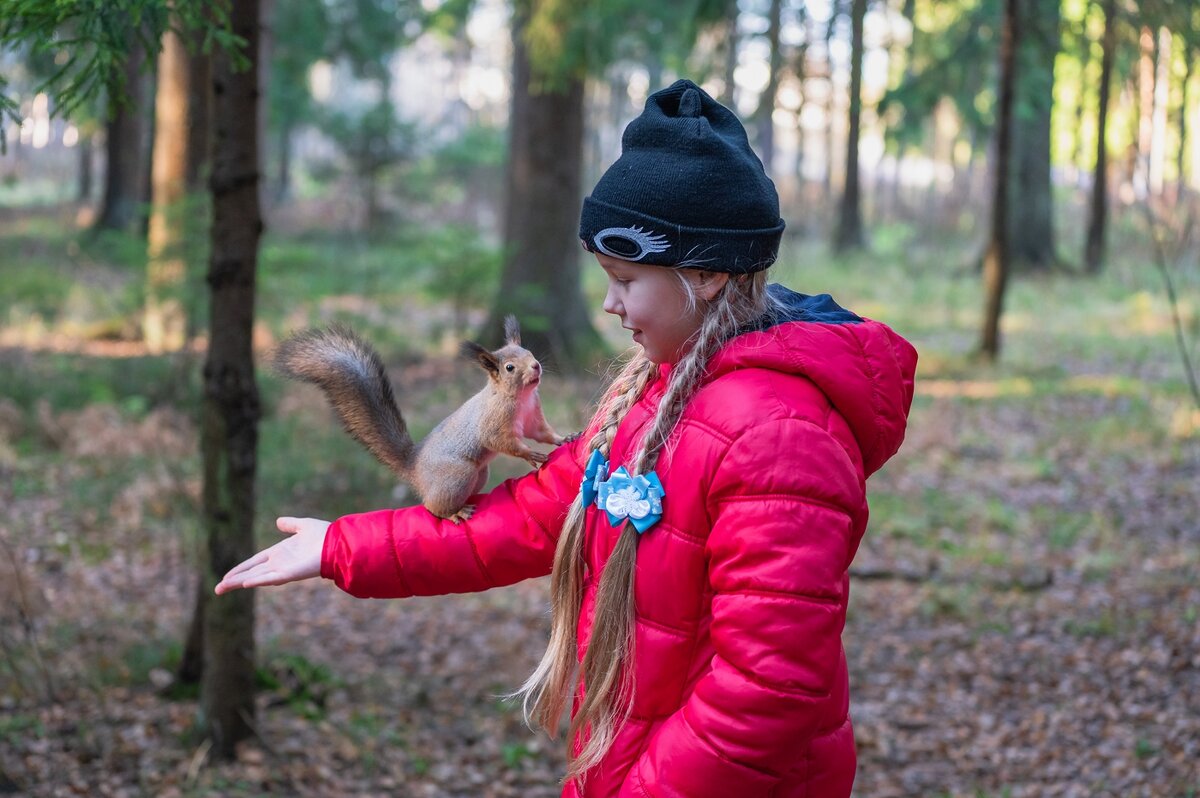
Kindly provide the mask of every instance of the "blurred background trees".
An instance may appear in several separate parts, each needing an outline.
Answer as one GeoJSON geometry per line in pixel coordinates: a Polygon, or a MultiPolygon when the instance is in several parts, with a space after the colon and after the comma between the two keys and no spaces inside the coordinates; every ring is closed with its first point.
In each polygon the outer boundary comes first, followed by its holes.
{"type": "MultiPolygon", "coordinates": [[[[838,250],[870,245],[871,231],[910,219],[926,230],[974,227],[982,254],[995,155],[1001,4],[998,0],[740,0],[685,0],[654,4],[609,0],[581,9],[535,0],[304,0],[271,6],[262,78],[264,191],[270,214],[280,219],[352,182],[352,196],[341,195],[339,223],[374,235],[417,220],[425,200],[409,191],[416,174],[437,175],[438,147],[488,127],[505,135],[504,179],[453,174],[450,183],[471,182],[471,197],[457,204],[477,235],[500,250],[500,274],[483,329],[490,336],[504,312],[520,312],[536,345],[567,367],[588,361],[598,342],[580,305],[573,223],[580,196],[619,149],[619,133],[647,94],[679,75],[691,76],[740,112],[782,194],[792,233],[829,238],[838,250]]],[[[1197,52],[1197,4],[1152,0],[1024,2],[1017,8],[1021,42],[1015,61],[1007,252],[1015,272],[1100,270],[1109,215],[1140,201],[1186,200],[1195,186],[1193,118],[1200,103],[1193,68],[1197,52]]],[[[183,108],[175,97],[206,81],[206,53],[226,28],[162,38],[169,4],[148,2],[86,15],[36,12],[39,3],[14,3],[5,23],[6,181],[31,188],[68,163],[77,163],[77,186],[92,226],[128,231],[159,213],[151,246],[145,336],[156,349],[180,347],[180,299],[158,299],[172,247],[162,208],[180,201],[177,179],[162,174],[153,204],[152,135],[162,171],[172,151],[196,189],[201,145],[171,147],[172,115],[156,116],[155,105],[183,108]],[[160,343],[164,324],[172,325],[171,344],[160,343]]],[[[203,93],[187,103],[189,135],[206,135],[203,93]]],[[[178,3],[176,23],[200,24],[194,4],[178,3]]]]}

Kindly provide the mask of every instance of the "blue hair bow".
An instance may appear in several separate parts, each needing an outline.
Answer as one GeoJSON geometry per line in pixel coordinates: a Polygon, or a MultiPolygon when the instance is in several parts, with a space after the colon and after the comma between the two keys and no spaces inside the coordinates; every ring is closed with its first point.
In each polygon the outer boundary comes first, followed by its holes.
{"type": "Polygon", "coordinates": [[[661,518],[664,489],[656,473],[652,471],[646,475],[632,475],[622,466],[606,481],[597,483],[596,505],[606,512],[611,525],[617,526],[626,519],[633,523],[639,534],[644,533],[661,518]]]}
{"type": "Polygon", "coordinates": [[[595,502],[599,486],[608,477],[608,462],[599,449],[593,451],[586,465],[584,475],[581,482],[581,496],[584,507],[595,502]]]}

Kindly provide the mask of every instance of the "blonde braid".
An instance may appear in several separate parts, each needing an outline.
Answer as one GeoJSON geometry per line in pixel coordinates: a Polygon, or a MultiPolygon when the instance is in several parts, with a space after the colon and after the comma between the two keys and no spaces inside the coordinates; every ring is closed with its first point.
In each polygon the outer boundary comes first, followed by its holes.
{"type": "MultiPolygon", "coordinates": [[[[537,667],[514,695],[522,698],[526,721],[534,720],[551,734],[555,733],[567,700],[573,691],[576,657],[575,649],[579,611],[582,603],[584,558],[583,554],[586,508],[577,494],[571,505],[557,543],[551,578],[552,631],[547,649],[537,667]]],[[[627,363],[611,384],[605,402],[595,415],[603,418],[586,447],[588,454],[599,449],[607,459],[620,422],[658,374],[658,366],[640,354],[627,363]]]]}
{"type": "MultiPolygon", "coordinates": [[[[577,757],[569,756],[568,778],[579,779],[602,759],[631,710],[634,687],[632,666],[635,622],[634,587],[638,533],[630,522],[622,530],[600,577],[591,636],[582,666],[586,695],[570,726],[569,743],[581,732],[590,732],[577,757]]],[[[730,278],[717,297],[707,304],[701,325],[688,352],[672,370],[668,387],[658,406],[650,429],[643,437],[633,461],[636,474],[645,474],[655,468],[662,447],[667,443],[687,404],[705,378],[710,359],[725,343],[765,313],[770,303],[766,289],[766,271],[744,278],[730,278]]],[[[680,274],[684,288],[691,293],[691,284],[680,274]]]]}

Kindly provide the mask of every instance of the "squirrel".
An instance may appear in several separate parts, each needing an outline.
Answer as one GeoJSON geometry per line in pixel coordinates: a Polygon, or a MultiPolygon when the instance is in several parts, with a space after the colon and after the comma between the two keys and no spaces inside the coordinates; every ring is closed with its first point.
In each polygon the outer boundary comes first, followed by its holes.
{"type": "Polygon", "coordinates": [[[462,343],[459,354],[481,366],[488,373],[487,385],[436,426],[420,444],[413,442],[398,406],[380,355],[372,346],[347,327],[339,325],[297,333],[280,344],[273,361],[277,370],[288,377],[318,385],[350,434],[421,496],[422,503],[433,515],[458,523],[471,517],[475,508],[466,501],[481,490],[488,478],[489,462],[499,453],[510,454],[539,467],[549,456],[531,449],[522,438],[557,445],[568,440],[554,431],[543,416],[538,389],[543,368],[533,354],[521,346],[519,325],[514,315],[504,319],[505,345],[493,352],[470,340],[462,343]]]}

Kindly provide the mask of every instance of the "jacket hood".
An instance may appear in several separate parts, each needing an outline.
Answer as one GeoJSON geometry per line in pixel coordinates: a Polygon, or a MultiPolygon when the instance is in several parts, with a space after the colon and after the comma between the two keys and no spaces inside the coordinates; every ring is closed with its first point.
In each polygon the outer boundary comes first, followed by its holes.
{"type": "Polygon", "coordinates": [[[819,388],[848,423],[860,447],[866,474],[872,474],[901,447],[913,395],[917,354],[914,347],[885,324],[858,316],[838,305],[829,294],[804,295],[773,283],[768,290],[778,306],[757,324],[729,342],[710,362],[710,379],[736,369],[763,368],[806,377],[819,388]]]}

